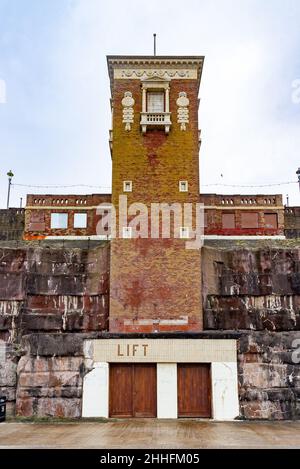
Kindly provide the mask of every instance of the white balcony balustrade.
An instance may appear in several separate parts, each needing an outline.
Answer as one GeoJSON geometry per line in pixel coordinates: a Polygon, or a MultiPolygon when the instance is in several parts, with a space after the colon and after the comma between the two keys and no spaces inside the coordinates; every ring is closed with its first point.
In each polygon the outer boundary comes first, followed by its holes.
{"type": "Polygon", "coordinates": [[[171,113],[169,112],[161,112],[157,113],[149,112],[142,112],[141,115],[141,122],[140,122],[143,134],[147,132],[147,127],[154,128],[164,128],[166,133],[169,133],[171,124],[171,113]]]}

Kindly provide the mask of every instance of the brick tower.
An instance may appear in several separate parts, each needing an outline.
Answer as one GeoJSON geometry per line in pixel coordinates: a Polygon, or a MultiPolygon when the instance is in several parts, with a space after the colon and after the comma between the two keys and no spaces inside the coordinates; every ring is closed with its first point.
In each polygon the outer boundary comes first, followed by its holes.
{"type": "Polygon", "coordinates": [[[184,224],[172,230],[170,237],[151,237],[151,204],[196,204],[199,200],[199,159],[198,96],[204,57],[108,56],[108,64],[112,97],[112,120],[111,145],[113,169],[112,180],[112,203],[116,210],[117,229],[111,247],[110,332],[149,332],[198,331],[202,329],[201,284],[200,249],[186,249],[186,239],[193,228],[184,224]],[[134,236],[134,232],[130,225],[134,210],[129,214],[127,222],[119,216],[120,196],[127,196],[126,202],[129,208],[132,204],[144,204],[148,210],[148,215],[140,211],[141,225],[145,228],[148,222],[147,236],[134,236]]]}

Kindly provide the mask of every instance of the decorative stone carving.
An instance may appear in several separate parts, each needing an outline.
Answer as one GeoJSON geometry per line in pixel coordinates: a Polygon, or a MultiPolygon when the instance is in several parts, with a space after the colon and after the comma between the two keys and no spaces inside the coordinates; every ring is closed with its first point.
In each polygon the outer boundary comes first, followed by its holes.
{"type": "Polygon", "coordinates": [[[170,79],[174,78],[179,79],[197,79],[197,69],[162,69],[149,69],[137,68],[135,69],[131,68],[126,69],[118,69],[114,70],[114,79],[122,79],[135,78],[142,79],[153,78],[170,79]]]}
{"type": "Polygon", "coordinates": [[[151,78],[156,77],[163,78],[168,77],[173,78],[177,76],[178,77],[184,78],[189,77],[189,71],[187,70],[132,70],[128,69],[130,70],[124,70],[123,72],[123,76],[127,77],[131,77],[135,75],[136,77],[141,78],[146,77],[151,78]]]}
{"type": "Polygon", "coordinates": [[[122,99],[123,113],[123,123],[125,123],[125,128],[126,132],[131,130],[131,125],[134,121],[134,112],[133,107],[135,103],[135,101],[132,96],[131,92],[128,91],[124,93],[124,98],[122,99]]]}
{"type": "Polygon", "coordinates": [[[184,131],[186,130],[186,126],[189,122],[189,110],[188,108],[189,104],[189,100],[187,97],[187,93],[185,92],[180,92],[177,100],[176,103],[178,107],[177,118],[178,123],[182,125],[181,126],[180,129],[184,131]]]}

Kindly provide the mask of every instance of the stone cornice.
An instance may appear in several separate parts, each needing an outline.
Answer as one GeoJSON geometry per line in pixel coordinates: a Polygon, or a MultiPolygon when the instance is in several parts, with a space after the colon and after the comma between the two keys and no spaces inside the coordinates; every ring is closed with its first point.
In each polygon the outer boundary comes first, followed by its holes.
{"type": "Polygon", "coordinates": [[[132,72],[136,69],[140,73],[128,73],[128,78],[147,78],[147,70],[151,72],[151,76],[162,76],[162,72],[172,78],[182,78],[188,78],[188,74],[187,71],[194,69],[197,75],[191,75],[190,78],[198,79],[198,84],[200,84],[204,60],[204,56],[107,56],[108,69],[111,85],[115,77],[114,70],[116,69],[125,71],[118,74],[118,78],[120,77],[126,78],[127,73],[126,72],[129,68],[132,72]],[[169,72],[174,71],[173,74],[169,72]]]}

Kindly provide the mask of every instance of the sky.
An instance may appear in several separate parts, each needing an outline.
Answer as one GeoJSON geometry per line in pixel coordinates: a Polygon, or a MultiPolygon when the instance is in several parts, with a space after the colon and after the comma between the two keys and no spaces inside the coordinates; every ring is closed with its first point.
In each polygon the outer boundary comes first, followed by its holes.
{"type": "Polygon", "coordinates": [[[200,154],[201,192],[234,193],[283,193],[285,202],[288,193],[290,205],[300,205],[300,196],[295,172],[300,164],[300,0],[152,0],[148,2],[133,0],[0,0],[0,208],[6,208],[7,182],[7,171],[12,170],[14,174],[10,206],[19,206],[21,196],[25,204],[26,193],[79,193],[110,192],[111,178],[111,160],[108,142],[108,134],[111,124],[109,99],[110,92],[105,55],[151,55],[153,51],[153,32],[157,33],[157,55],[206,55],[200,91],[199,125],[202,131],[202,144],[200,154]],[[38,188],[22,186],[65,186],[77,184],[96,186],[88,188],[38,188]],[[274,185],[288,182],[292,184],[274,185]]]}

